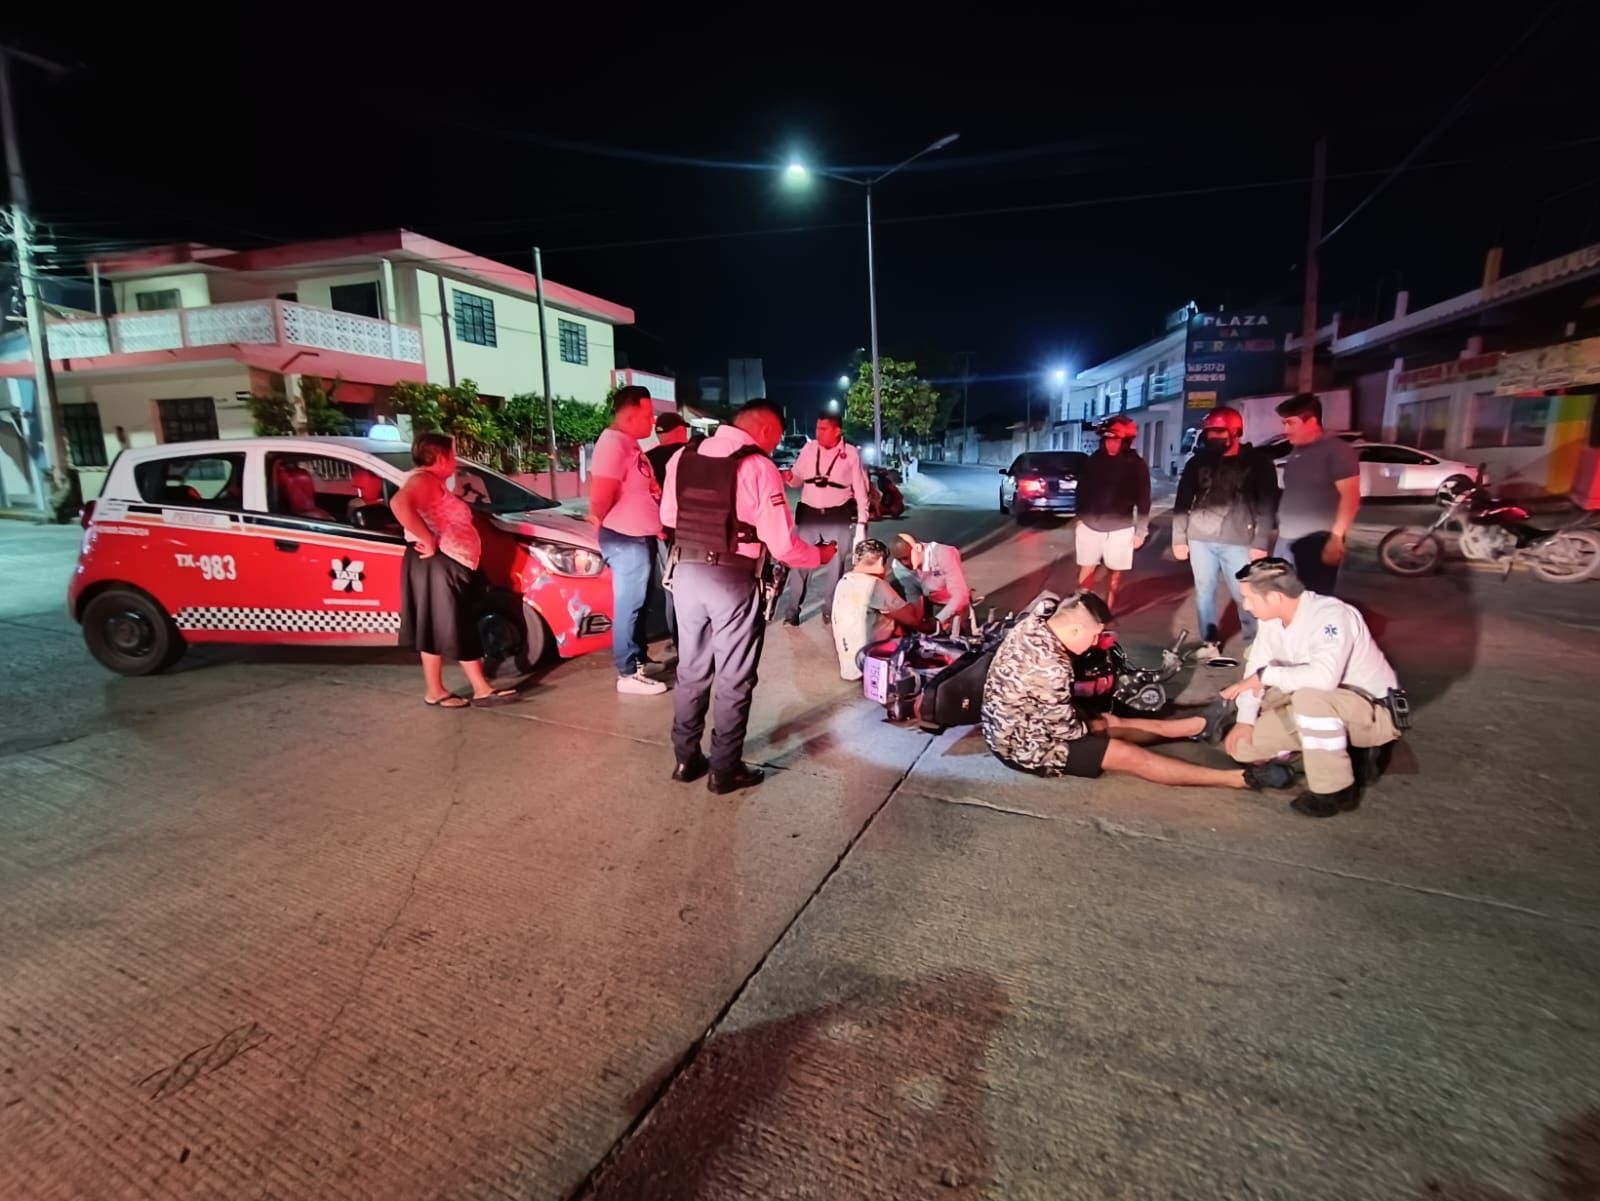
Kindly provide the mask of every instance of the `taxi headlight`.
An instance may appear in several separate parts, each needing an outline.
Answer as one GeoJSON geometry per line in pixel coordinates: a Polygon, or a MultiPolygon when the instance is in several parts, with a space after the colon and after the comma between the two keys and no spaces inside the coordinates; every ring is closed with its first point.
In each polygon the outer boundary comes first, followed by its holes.
{"type": "Polygon", "coordinates": [[[599,552],[586,548],[562,543],[530,539],[526,544],[533,556],[549,570],[557,574],[581,577],[589,577],[601,575],[605,568],[604,559],[599,552]]]}

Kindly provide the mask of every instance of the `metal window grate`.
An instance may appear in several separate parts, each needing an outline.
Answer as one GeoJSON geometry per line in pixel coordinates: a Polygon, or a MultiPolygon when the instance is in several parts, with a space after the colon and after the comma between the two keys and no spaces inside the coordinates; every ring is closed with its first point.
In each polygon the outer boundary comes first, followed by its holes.
{"type": "Polygon", "coordinates": [[[587,331],[584,325],[558,318],[560,357],[563,362],[584,366],[588,365],[587,331]]]}
{"type": "Polygon", "coordinates": [[[493,347],[497,347],[497,337],[494,302],[487,298],[457,291],[453,292],[454,313],[457,337],[462,341],[472,344],[493,347]]]}
{"type": "Polygon", "coordinates": [[[219,435],[214,399],[208,397],[196,398],[166,399],[158,401],[163,443],[217,439],[219,435]]]}
{"type": "Polygon", "coordinates": [[[108,465],[105,442],[97,403],[65,403],[60,406],[64,431],[69,445],[70,460],[78,467],[103,467],[108,465]]]}

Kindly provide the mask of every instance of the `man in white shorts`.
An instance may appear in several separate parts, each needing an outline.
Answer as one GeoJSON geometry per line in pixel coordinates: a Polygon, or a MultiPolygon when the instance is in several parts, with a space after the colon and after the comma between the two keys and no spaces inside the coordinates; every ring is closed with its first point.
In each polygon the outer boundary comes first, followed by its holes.
{"type": "Polygon", "coordinates": [[[1150,471],[1147,464],[1131,447],[1138,428],[1131,419],[1119,416],[1109,419],[1100,427],[1101,445],[1080,470],[1077,492],[1076,558],[1079,565],[1079,589],[1089,589],[1102,566],[1110,577],[1105,602],[1114,614],[1121,575],[1133,567],[1133,552],[1146,542],[1151,505],[1150,471]]]}
{"type": "Polygon", "coordinates": [[[905,601],[888,583],[889,549],[880,540],[867,538],[856,543],[852,568],[840,579],[832,599],[832,630],[842,680],[860,680],[864,672],[857,662],[858,653],[866,646],[895,637],[902,628],[915,630],[923,627],[922,603],[905,601]]]}

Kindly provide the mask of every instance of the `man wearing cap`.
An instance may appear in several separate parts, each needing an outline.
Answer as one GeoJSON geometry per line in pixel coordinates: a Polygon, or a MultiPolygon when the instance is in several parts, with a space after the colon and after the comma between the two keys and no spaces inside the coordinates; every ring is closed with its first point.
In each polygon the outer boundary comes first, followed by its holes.
{"type": "Polygon", "coordinates": [[[890,548],[877,539],[866,538],[858,542],[852,554],[853,568],[843,576],[834,592],[832,629],[842,680],[860,680],[864,674],[856,659],[863,648],[896,636],[900,629],[924,630],[932,628],[925,620],[922,603],[905,601],[888,583],[890,548]]]}
{"type": "MultiPolygon", "coordinates": [[[[836,542],[842,552],[822,571],[822,616],[825,623],[831,622],[833,597],[843,573],[845,554],[854,541],[865,536],[870,506],[867,480],[858,449],[843,441],[841,418],[835,414],[823,413],[816,423],[815,436],[800,452],[792,469],[783,475],[787,487],[801,486],[800,500],[794,520],[801,537],[810,542],[836,542]]],[[[784,623],[796,627],[812,572],[799,570],[791,572],[784,623]]]]}

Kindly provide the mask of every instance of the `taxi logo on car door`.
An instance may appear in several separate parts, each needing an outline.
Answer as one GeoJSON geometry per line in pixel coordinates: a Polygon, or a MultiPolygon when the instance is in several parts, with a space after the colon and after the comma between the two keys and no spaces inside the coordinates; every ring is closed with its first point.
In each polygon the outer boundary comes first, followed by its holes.
{"type": "Polygon", "coordinates": [[[364,561],[354,561],[346,557],[332,560],[329,574],[335,591],[348,592],[363,592],[364,561]]]}

